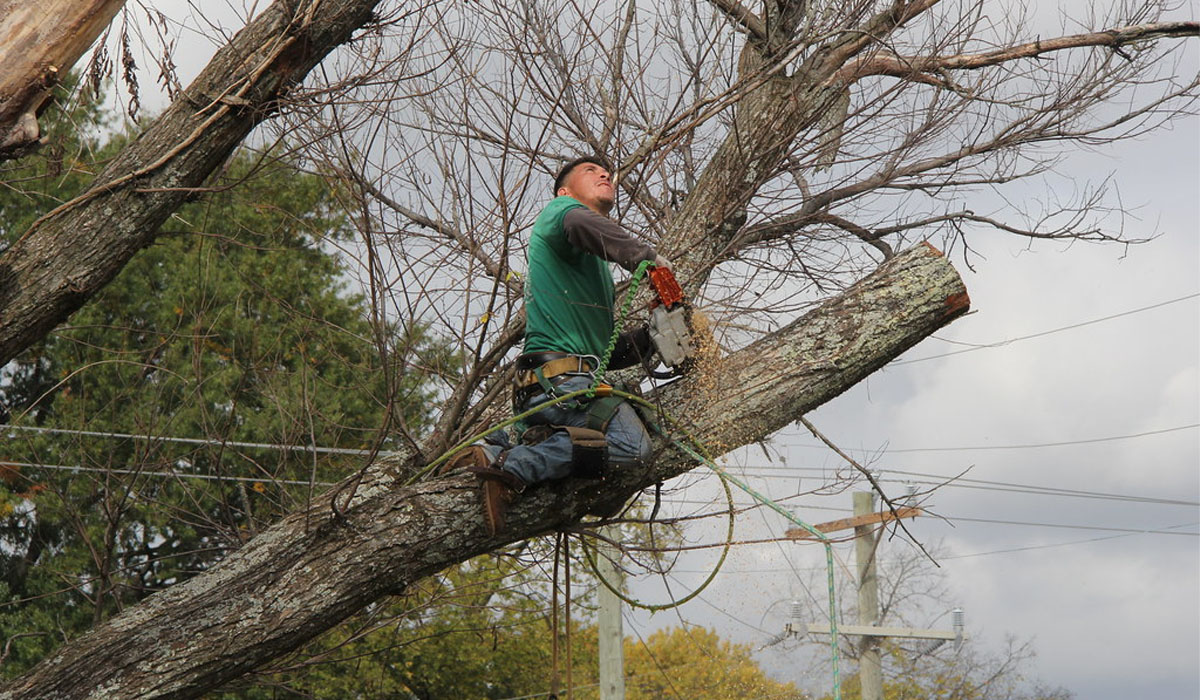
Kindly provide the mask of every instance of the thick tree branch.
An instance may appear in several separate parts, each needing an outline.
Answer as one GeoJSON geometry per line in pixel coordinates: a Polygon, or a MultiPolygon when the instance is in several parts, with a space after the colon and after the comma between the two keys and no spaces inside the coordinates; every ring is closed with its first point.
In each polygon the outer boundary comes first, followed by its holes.
{"type": "MultiPolygon", "coordinates": [[[[617,471],[602,483],[574,480],[529,489],[510,510],[508,530],[493,538],[486,534],[474,479],[463,475],[401,487],[392,474],[407,470],[402,462],[371,466],[339,519],[328,507],[328,497],[316,500],[312,509],[286,517],[209,571],[163,592],[62,647],[28,674],[0,688],[0,700],[120,697],[127,698],[196,697],[298,646],[368,604],[455,563],[513,542],[575,525],[589,512],[611,512],[640,490],[698,466],[662,440],[652,468],[617,471]]],[[[969,301],[960,278],[942,255],[924,244],[899,255],[852,288],[788,326],[662,389],[653,396],[716,455],[766,437],[836,396],[967,310],[969,301]]]]}
{"type": "Polygon", "coordinates": [[[306,2],[276,1],[224,46],[183,95],[99,175],[91,189],[43,219],[0,256],[0,366],[63,321],[120,271],[136,252],[154,241],[161,223],[180,205],[191,187],[199,186],[255,126],[277,110],[280,98],[332,49],[348,40],[355,29],[367,22],[378,0],[321,0],[306,2]]]}
{"type": "Polygon", "coordinates": [[[879,41],[936,4],[939,0],[915,0],[911,2],[898,1],[863,22],[861,26],[839,31],[786,77],[776,72],[793,58],[788,55],[772,60],[743,51],[743,72],[754,77],[751,91],[739,100],[735,121],[728,137],[719,146],[673,224],[667,245],[668,253],[676,249],[694,251],[688,260],[680,265],[681,281],[689,292],[697,290],[713,266],[728,257],[745,219],[748,203],[766,181],[776,174],[797,134],[819,121],[831,98],[825,84],[848,61],[872,43],[879,41]]]}

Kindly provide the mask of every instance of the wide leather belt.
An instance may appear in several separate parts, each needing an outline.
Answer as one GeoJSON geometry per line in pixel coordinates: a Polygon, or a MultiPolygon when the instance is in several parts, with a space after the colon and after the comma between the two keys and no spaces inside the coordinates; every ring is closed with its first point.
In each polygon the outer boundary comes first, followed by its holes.
{"type": "Polygon", "coordinates": [[[519,390],[540,383],[534,371],[540,367],[544,378],[549,379],[566,373],[586,373],[594,371],[597,365],[594,358],[563,353],[549,352],[524,354],[517,359],[517,372],[514,380],[515,388],[519,390]]]}

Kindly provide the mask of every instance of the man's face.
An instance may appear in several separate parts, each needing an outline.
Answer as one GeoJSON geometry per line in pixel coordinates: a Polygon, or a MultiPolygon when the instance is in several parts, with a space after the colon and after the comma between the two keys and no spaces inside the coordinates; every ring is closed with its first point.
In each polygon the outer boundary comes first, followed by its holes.
{"type": "Polygon", "coordinates": [[[598,213],[605,215],[613,208],[615,192],[608,170],[594,163],[582,163],[571,170],[557,194],[571,196],[598,213]]]}

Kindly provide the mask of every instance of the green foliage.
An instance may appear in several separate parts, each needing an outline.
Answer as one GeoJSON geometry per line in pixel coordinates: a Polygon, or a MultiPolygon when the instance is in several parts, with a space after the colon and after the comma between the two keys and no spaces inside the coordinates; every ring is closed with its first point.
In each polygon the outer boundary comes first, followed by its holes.
{"type": "MultiPolygon", "coordinates": [[[[407,369],[451,366],[452,354],[420,327],[373,327],[363,298],[348,293],[329,242],[348,239],[348,221],[321,178],[299,173],[285,162],[242,154],[231,161],[216,191],[182,208],[165,226],[157,242],[136,256],[115,280],[52,335],[0,372],[0,420],[26,429],[7,429],[0,453],[0,637],[11,641],[0,675],[17,675],[59,643],[150,593],[201,572],[264,525],[324,489],[309,483],[335,481],[361,466],[362,457],[318,454],[300,449],[262,449],[232,443],[351,448],[393,447],[382,428],[387,410],[396,411],[415,432],[427,424],[432,389],[428,372],[407,369]],[[375,339],[389,342],[388,365],[381,362],[375,339]],[[142,436],[177,436],[203,442],[185,443],[142,436]]],[[[80,191],[99,165],[92,160],[114,152],[120,137],[101,147],[78,137],[73,125],[96,125],[101,117],[93,108],[42,118],[60,146],[0,170],[0,231],[6,243],[15,240],[36,217],[80,191]]]]}
{"type": "Polygon", "coordinates": [[[39,127],[46,143],[35,155],[12,161],[0,161],[0,252],[4,249],[44,213],[79,191],[93,178],[102,143],[97,136],[110,120],[97,103],[76,102],[65,112],[62,107],[77,81],[71,74],[62,85],[56,87],[49,107],[39,118],[39,127]]]}
{"type": "MultiPolygon", "coordinates": [[[[308,647],[294,659],[281,663],[281,673],[259,672],[252,688],[229,690],[226,696],[246,699],[318,697],[386,697],[431,699],[446,698],[513,698],[547,691],[553,666],[549,585],[541,568],[531,568],[512,557],[486,555],[422,582],[418,588],[388,603],[375,606],[308,647]]],[[[575,683],[596,683],[596,632],[575,620],[572,627],[570,656],[565,636],[560,637],[560,678],[564,679],[569,655],[575,683]]],[[[576,587],[572,616],[586,614],[586,597],[576,587]]]]}
{"type": "Polygon", "coordinates": [[[686,698],[700,700],[723,700],[729,698],[751,698],[783,700],[802,700],[805,696],[791,683],[784,684],[770,679],[750,656],[751,647],[721,639],[714,631],[701,628],[673,628],[655,632],[641,644],[627,640],[625,646],[626,670],[626,697],[630,700],[655,700],[669,698],[686,698]]]}

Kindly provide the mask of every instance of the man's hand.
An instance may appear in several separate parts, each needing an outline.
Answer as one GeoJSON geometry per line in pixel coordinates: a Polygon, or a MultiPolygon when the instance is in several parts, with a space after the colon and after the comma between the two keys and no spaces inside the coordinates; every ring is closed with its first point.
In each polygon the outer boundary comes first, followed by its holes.
{"type": "Polygon", "coordinates": [[[672,268],[671,263],[667,259],[660,255],[656,255],[653,264],[655,267],[672,268]]]}

